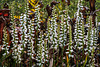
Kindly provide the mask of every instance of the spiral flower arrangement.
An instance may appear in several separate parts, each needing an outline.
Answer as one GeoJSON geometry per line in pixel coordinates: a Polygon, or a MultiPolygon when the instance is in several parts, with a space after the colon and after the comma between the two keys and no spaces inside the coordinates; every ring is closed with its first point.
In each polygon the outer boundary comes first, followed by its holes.
{"type": "MultiPolygon", "coordinates": [[[[11,29],[9,34],[11,34],[11,43],[9,46],[8,40],[9,38],[7,32],[8,28],[5,26],[3,30],[3,42],[2,55],[0,61],[2,61],[2,66],[8,66],[29,67],[82,67],[90,67],[99,66],[98,62],[98,56],[99,44],[97,44],[98,34],[98,21],[96,17],[96,27],[93,26],[93,20],[92,22],[93,16],[91,15],[90,14],[87,18],[87,23],[85,25],[84,16],[81,10],[83,9],[83,0],[76,0],[78,1],[77,6],[77,11],[72,18],[69,13],[70,11],[70,7],[71,7],[69,4],[64,6],[62,5],[68,2],[63,1],[63,0],[59,2],[53,1],[49,4],[45,4],[43,8],[42,9],[42,5],[43,7],[42,1],[36,1],[36,3],[35,4],[35,0],[28,0],[30,1],[25,0],[25,5],[24,3],[25,8],[22,10],[26,11],[20,15],[20,18],[14,18],[16,12],[14,6],[18,3],[14,2],[11,4],[11,8],[13,8],[11,11],[11,19],[10,23],[11,25],[11,29]],[[45,9],[46,5],[48,6],[48,10],[46,7],[47,12],[46,14],[45,9]],[[30,4],[31,6],[34,11],[30,10],[30,4]],[[6,64],[10,61],[13,61],[9,64],[6,64]],[[35,13],[31,15],[30,13],[35,13]],[[44,14],[43,16],[41,15],[44,14]],[[53,3],[53,7],[52,5],[53,3]]],[[[44,1],[43,3],[46,2],[48,1],[44,1]]]]}
{"type": "Polygon", "coordinates": [[[7,37],[8,35],[6,31],[8,29],[5,27],[3,31],[4,33],[3,46],[2,50],[5,50],[5,53],[2,55],[5,56],[9,54],[9,50],[8,52],[10,46],[8,45],[7,41],[7,37]]]}

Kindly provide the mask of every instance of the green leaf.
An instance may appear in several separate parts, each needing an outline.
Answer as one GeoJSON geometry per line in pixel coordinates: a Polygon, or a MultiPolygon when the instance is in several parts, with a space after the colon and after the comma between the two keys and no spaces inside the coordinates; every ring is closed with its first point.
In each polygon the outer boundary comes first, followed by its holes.
{"type": "Polygon", "coordinates": [[[85,66],[87,62],[87,57],[86,55],[85,61],[83,67],[85,67],[85,66]]]}

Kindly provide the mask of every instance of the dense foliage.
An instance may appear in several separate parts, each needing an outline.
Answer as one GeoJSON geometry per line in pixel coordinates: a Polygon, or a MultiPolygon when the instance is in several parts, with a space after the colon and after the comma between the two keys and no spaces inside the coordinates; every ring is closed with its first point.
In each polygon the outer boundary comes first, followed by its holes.
{"type": "MultiPolygon", "coordinates": [[[[7,3],[9,4],[10,14],[9,18],[8,16],[7,18],[7,14],[4,14],[2,20],[2,13],[0,13],[0,37],[2,41],[2,43],[0,40],[0,66],[13,67],[99,67],[100,65],[100,35],[98,27],[99,27],[100,16],[100,11],[97,11],[96,14],[96,16],[94,12],[92,9],[89,1],[93,1],[91,0],[44,0],[1,0],[0,3],[0,9],[6,9],[8,8],[4,8],[4,4],[7,3]]],[[[97,10],[100,8],[100,2],[99,0],[95,0],[97,1],[92,3],[95,4],[96,11],[97,10]]]]}

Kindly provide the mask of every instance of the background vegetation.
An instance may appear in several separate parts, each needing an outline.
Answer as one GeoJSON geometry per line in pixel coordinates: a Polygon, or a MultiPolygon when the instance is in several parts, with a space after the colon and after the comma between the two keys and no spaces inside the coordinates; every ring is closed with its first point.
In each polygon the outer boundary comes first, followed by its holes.
{"type": "MultiPolygon", "coordinates": [[[[3,32],[3,47],[1,51],[0,52],[0,66],[13,67],[58,67],[89,67],[94,66],[92,67],[98,66],[96,67],[100,66],[100,57],[99,59],[100,51],[99,37],[98,32],[99,34],[98,27],[98,22],[100,22],[100,11],[97,12],[97,15],[95,20],[97,25],[96,26],[93,26],[93,22],[92,21],[93,19],[91,15],[87,16],[86,21],[86,25],[83,19],[84,18],[82,12],[82,7],[85,6],[89,8],[90,8],[89,2],[84,0],[70,0],[70,4],[69,6],[66,2],[62,2],[64,0],[56,0],[54,1],[61,2],[52,7],[52,12],[51,16],[48,16],[47,5],[49,5],[50,6],[53,1],[51,0],[40,0],[36,2],[38,3],[37,5],[35,0],[33,0],[34,2],[34,7],[29,7],[29,4],[27,0],[1,0],[0,3],[0,9],[3,9],[3,4],[7,2],[9,5],[11,19],[9,27],[10,29],[10,35],[7,34],[8,27],[6,26],[4,27],[3,32]],[[42,1],[43,6],[41,9],[39,2],[41,2],[42,1]],[[11,38],[11,42],[10,47],[8,40],[10,38],[11,38]]],[[[100,1],[98,0],[96,0],[96,4],[95,5],[96,9],[100,9],[100,1]]]]}

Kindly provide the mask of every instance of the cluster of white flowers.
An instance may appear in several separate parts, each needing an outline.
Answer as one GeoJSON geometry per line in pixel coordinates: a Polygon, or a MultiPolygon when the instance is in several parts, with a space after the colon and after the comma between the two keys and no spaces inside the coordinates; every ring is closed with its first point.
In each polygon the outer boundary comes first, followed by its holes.
{"type": "MultiPolygon", "coordinates": [[[[85,53],[85,55],[89,55],[90,58],[92,56],[88,54],[92,53],[92,55],[96,47],[95,45],[96,45],[97,36],[96,35],[96,29],[97,28],[93,27],[92,23],[93,25],[92,20],[92,16],[89,16],[89,23],[85,25],[84,26],[83,15],[80,11],[81,7],[84,7],[80,5],[82,5],[82,3],[80,1],[82,0],[78,0],[79,1],[78,4],[77,8],[78,6],[78,12],[77,10],[76,17],[77,17],[76,20],[75,27],[74,38],[76,43],[75,47],[76,47],[80,50],[84,49],[85,53]],[[83,28],[87,27],[88,29],[87,35],[83,35],[85,34],[85,29],[83,28]],[[84,47],[86,43],[86,48],[84,48],[84,47]],[[81,14],[81,18],[80,16],[81,14]],[[86,25],[87,25],[87,26],[86,27],[86,25]]],[[[92,57],[93,59],[93,54],[92,57]]]]}
{"type": "Polygon", "coordinates": [[[8,52],[10,46],[8,45],[7,38],[8,34],[7,33],[7,28],[5,26],[3,30],[4,35],[2,36],[4,36],[3,41],[3,45],[2,50],[5,50],[5,54],[4,52],[3,56],[7,56],[9,54],[9,50],[8,52]]]}

